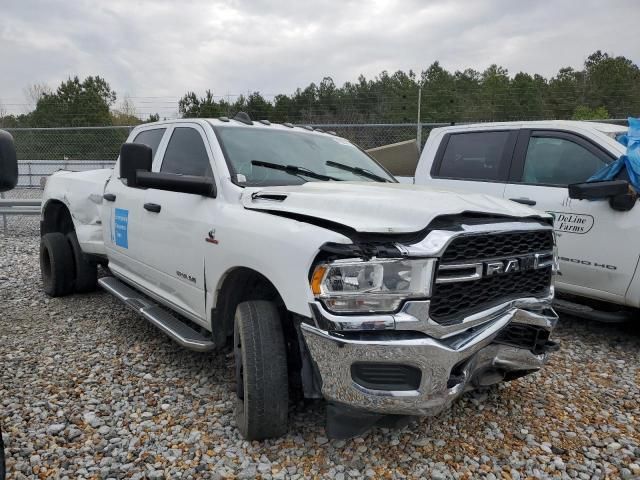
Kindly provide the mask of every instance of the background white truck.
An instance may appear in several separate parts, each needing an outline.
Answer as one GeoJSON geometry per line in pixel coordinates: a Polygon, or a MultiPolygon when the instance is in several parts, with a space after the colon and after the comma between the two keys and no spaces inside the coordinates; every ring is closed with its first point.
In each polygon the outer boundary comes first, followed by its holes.
{"type": "Polygon", "coordinates": [[[559,310],[602,321],[619,321],[633,318],[640,306],[640,272],[638,268],[640,252],[640,208],[633,208],[635,196],[622,195],[622,207],[612,208],[611,198],[621,199],[619,192],[628,192],[628,187],[615,182],[607,183],[609,191],[594,191],[597,186],[583,186],[571,196],[567,186],[584,182],[601,168],[625,154],[625,147],[615,139],[628,131],[626,126],[579,121],[529,121],[451,126],[432,130],[422,152],[415,173],[415,183],[450,190],[484,193],[524,204],[553,215],[559,255],[559,275],[556,282],[557,297],[554,306],[559,310]]]}
{"type": "Polygon", "coordinates": [[[290,396],[328,399],[327,433],[334,438],[358,434],[378,421],[437,413],[465,391],[525,375],[540,368],[556,345],[549,336],[558,318],[550,307],[553,294],[554,242],[550,217],[518,204],[484,195],[440,192],[424,187],[400,185],[377,163],[347,140],[314,129],[251,121],[245,113],[230,119],[168,121],[136,127],[123,147],[114,169],[85,172],[58,172],[48,179],[43,198],[40,261],[45,292],[55,297],[96,288],[97,264],[107,265],[111,275],[98,279],[100,285],[185,347],[201,351],[232,346],[236,367],[237,425],[245,438],[256,439],[280,435],[287,431],[287,409],[290,396]]]}

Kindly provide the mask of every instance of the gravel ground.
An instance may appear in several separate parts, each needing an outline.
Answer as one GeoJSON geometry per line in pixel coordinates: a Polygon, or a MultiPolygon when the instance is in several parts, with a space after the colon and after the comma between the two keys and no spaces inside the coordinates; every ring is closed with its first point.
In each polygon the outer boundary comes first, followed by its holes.
{"type": "Polygon", "coordinates": [[[231,360],[226,354],[200,354],[184,350],[104,293],[48,300],[41,291],[37,258],[38,239],[32,236],[12,237],[0,235],[0,335],[1,347],[0,410],[10,478],[275,478],[490,478],[640,478],[640,328],[609,326],[563,317],[556,335],[563,345],[544,371],[495,388],[486,393],[462,398],[450,411],[399,430],[374,429],[362,437],[347,441],[327,441],[323,426],[324,406],[322,402],[292,408],[289,434],[281,439],[263,442],[245,442],[234,427],[231,360]]]}

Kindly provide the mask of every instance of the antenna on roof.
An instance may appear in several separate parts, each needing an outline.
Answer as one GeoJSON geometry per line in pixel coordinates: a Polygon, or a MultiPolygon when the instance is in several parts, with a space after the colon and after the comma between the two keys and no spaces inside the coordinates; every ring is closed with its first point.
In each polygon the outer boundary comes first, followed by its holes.
{"type": "Polygon", "coordinates": [[[235,120],[248,125],[253,125],[253,123],[251,119],[247,113],[241,111],[236,114],[233,118],[235,120]]]}

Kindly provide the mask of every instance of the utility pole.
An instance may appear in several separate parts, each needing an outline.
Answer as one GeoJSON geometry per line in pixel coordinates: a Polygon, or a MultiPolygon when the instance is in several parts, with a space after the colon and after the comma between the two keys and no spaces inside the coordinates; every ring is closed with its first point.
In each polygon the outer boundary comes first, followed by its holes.
{"type": "Polygon", "coordinates": [[[422,127],[421,120],[421,102],[422,84],[420,84],[418,94],[417,117],[417,136],[416,140],[417,144],[418,152],[419,154],[421,150],[422,127]]]}

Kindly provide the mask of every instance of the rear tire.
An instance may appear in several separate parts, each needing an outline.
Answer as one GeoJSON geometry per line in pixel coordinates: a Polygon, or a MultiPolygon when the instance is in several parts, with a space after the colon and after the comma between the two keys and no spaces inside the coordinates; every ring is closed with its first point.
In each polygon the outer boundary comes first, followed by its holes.
{"type": "Polygon", "coordinates": [[[71,247],[65,235],[59,232],[46,233],[41,239],[40,250],[40,266],[44,292],[48,295],[54,297],[64,296],[72,293],[75,274],[75,270],[71,247]]]}
{"type": "Polygon", "coordinates": [[[275,305],[268,301],[255,300],[241,303],[237,306],[234,323],[234,353],[236,369],[236,423],[243,437],[249,440],[260,440],[284,435],[287,431],[288,411],[288,384],[286,346],[279,313],[275,305]]]}
{"type": "Polygon", "coordinates": [[[66,236],[71,248],[75,269],[74,291],[77,293],[85,293],[95,291],[97,287],[97,265],[87,261],[81,249],[75,232],[69,232],[66,236]]]}

